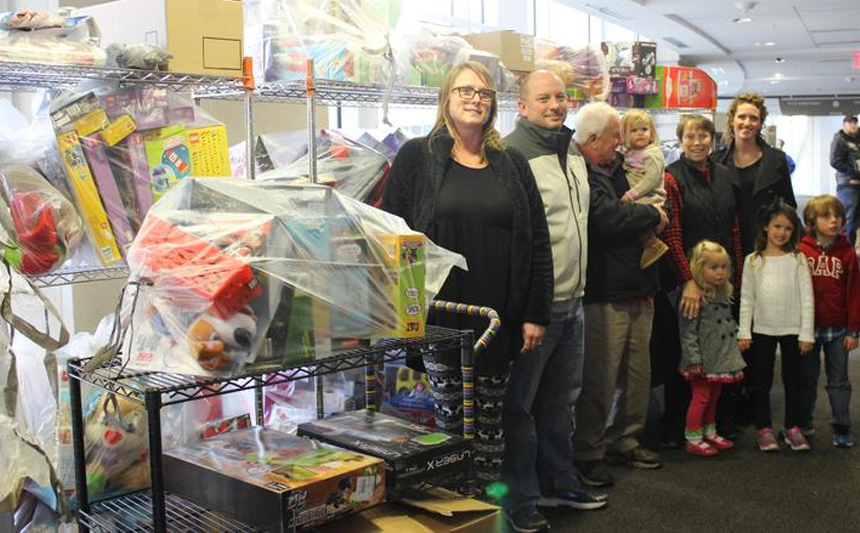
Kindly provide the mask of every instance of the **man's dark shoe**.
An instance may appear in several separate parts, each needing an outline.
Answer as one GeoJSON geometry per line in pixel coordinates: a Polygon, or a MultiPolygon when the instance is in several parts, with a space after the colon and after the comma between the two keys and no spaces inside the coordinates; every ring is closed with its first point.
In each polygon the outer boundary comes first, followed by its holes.
{"type": "Polygon", "coordinates": [[[507,518],[512,528],[519,533],[535,533],[549,530],[550,526],[548,522],[542,514],[535,509],[528,509],[526,510],[507,514],[507,518]]]}
{"type": "Polygon", "coordinates": [[[608,497],[605,493],[581,489],[576,489],[572,490],[559,492],[552,496],[541,497],[537,506],[546,507],[556,507],[563,506],[581,510],[593,510],[605,507],[608,502],[608,497]]]}
{"type": "Polygon", "coordinates": [[[599,460],[593,461],[578,461],[573,464],[577,472],[578,476],[582,483],[591,487],[604,487],[614,485],[614,478],[608,470],[605,463],[599,460]]]}
{"type": "Polygon", "coordinates": [[[639,446],[625,452],[607,452],[606,461],[615,464],[626,464],[631,467],[638,469],[647,470],[656,469],[662,466],[658,454],[641,446],[639,446]]]}

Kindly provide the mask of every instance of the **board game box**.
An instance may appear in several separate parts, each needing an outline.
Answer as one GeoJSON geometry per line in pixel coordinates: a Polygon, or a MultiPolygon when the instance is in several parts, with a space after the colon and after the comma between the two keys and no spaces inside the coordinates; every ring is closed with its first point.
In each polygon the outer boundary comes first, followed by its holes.
{"type": "Polygon", "coordinates": [[[165,451],[163,455],[164,486],[166,491],[179,495],[214,511],[227,513],[248,524],[266,531],[290,531],[315,526],[383,502],[385,489],[383,464],[379,459],[268,429],[254,428],[227,433],[199,442],[165,451]]]}
{"type": "Polygon", "coordinates": [[[359,410],[299,425],[297,435],[309,437],[350,450],[355,450],[385,460],[386,477],[389,488],[399,490],[420,483],[442,479],[470,470],[472,462],[471,443],[462,438],[427,427],[421,426],[408,421],[383,414],[359,410]]]}

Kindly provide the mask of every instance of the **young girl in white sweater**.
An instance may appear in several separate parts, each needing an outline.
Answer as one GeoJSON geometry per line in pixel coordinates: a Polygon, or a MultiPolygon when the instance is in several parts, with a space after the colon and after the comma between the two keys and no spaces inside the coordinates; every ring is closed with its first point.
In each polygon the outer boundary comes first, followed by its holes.
{"type": "Polygon", "coordinates": [[[766,208],[765,223],[756,238],[755,252],[746,257],[742,280],[738,342],[740,350],[746,353],[748,372],[754,392],[754,421],[758,434],[757,443],[760,451],[778,451],[778,441],[771,422],[770,391],[772,386],[776,346],[780,347],[785,398],[784,440],[793,451],[809,450],[809,445],[800,428],[802,412],[801,356],[812,349],[814,338],[814,305],[811,277],[804,255],[795,249],[799,238],[800,224],[796,211],[790,206],[780,201],[766,208]]]}

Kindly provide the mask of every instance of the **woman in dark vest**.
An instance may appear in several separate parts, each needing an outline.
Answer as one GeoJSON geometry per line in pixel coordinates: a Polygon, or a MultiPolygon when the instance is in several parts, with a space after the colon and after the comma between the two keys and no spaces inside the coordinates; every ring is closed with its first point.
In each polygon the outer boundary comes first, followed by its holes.
{"type": "Polygon", "coordinates": [[[733,174],[730,169],[709,159],[715,136],[715,128],[712,120],[700,115],[684,115],[676,129],[682,152],[680,159],[667,167],[664,182],[667,193],[667,203],[672,208],[672,220],[662,235],[670,249],[669,254],[674,279],[664,285],[661,295],[675,299],[680,288],[680,300],[659,302],[661,311],[654,321],[659,324],[659,340],[657,348],[664,377],[665,412],[663,422],[664,438],[666,442],[683,443],[684,414],[689,400],[689,386],[677,372],[680,355],[678,336],[678,317],[674,311],[676,301],[679,312],[691,319],[697,317],[703,296],[691,273],[688,261],[689,253],[698,242],[705,239],[717,242],[733,255],[735,279],[739,276],[742,260],[739,230],[733,187],[733,174]]]}
{"type": "Polygon", "coordinates": [[[727,114],[727,128],[724,138],[725,147],[715,152],[711,159],[735,170],[735,194],[744,257],[753,251],[755,237],[760,225],[756,215],[762,206],[770,205],[778,198],[795,207],[796,201],[793,191],[788,163],[785,153],[767,144],[761,135],[762,128],[767,116],[767,110],[762,97],[751,92],[734,97],[727,114]]]}

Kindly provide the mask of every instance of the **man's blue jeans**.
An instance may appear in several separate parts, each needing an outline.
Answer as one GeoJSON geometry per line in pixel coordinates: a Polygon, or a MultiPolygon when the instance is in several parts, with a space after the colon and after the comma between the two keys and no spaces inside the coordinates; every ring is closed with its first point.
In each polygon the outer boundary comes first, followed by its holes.
{"type": "Polygon", "coordinates": [[[843,343],[845,335],[837,335],[831,342],[816,342],[811,353],[803,356],[802,378],[803,390],[802,400],[803,416],[802,422],[805,428],[812,425],[814,410],[817,398],[817,386],[820,373],[821,357],[821,351],[823,347],[827,381],[826,388],[831,407],[831,424],[846,429],[851,426],[849,412],[852,389],[849,379],[848,368],[848,353],[845,349],[843,343]]]}
{"type": "Polygon", "coordinates": [[[506,453],[501,476],[509,491],[504,503],[510,513],[534,507],[542,494],[548,495],[581,487],[573,469],[571,435],[574,392],[581,387],[584,344],[584,313],[581,300],[553,304],[551,322],[546,331],[542,344],[530,353],[518,354],[511,368],[510,379],[503,408],[506,453]]]}
{"type": "Polygon", "coordinates": [[[845,208],[846,213],[845,228],[850,242],[855,243],[855,235],[860,219],[860,213],[857,212],[860,210],[860,186],[845,185],[843,186],[837,186],[836,194],[837,198],[841,201],[845,208]]]}

